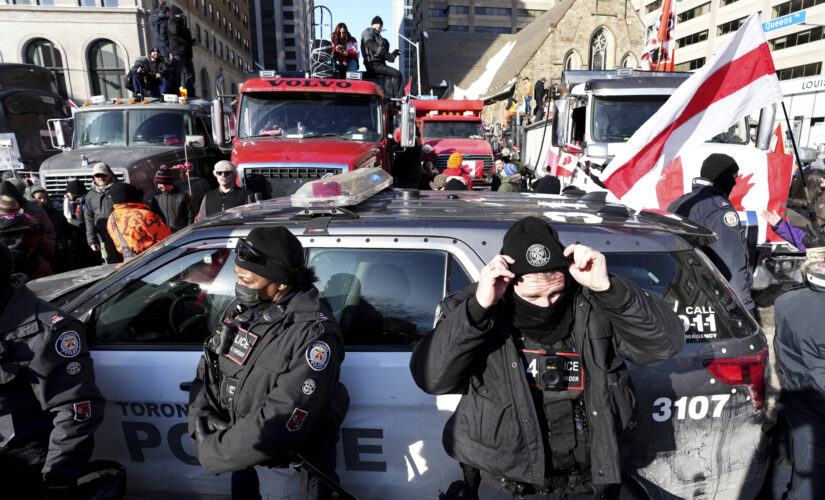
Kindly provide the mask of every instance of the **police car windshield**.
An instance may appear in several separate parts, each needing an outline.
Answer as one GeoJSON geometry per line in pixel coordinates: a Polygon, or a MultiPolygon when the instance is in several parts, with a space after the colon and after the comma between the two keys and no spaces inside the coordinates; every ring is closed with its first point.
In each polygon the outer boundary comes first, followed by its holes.
{"type": "Polygon", "coordinates": [[[171,146],[182,144],[186,134],[194,133],[192,118],[187,112],[161,109],[142,109],[126,109],[93,111],[76,114],[77,148],[100,146],[152,145],[171,146]]]}
{"type": "Polygon", "coordinates": [[[667,99],[667,95],[660,96],[596,96],[594,99],[591,128],[591,134],[595,142],[625,142],[657,111],[667,99]]]}
{"type": "Polygon", "coordinates": [[[480,122],[474,121],[424,121],[422,128],[422,139],[483,139],[485,136],[480,122]]]}
{"type": "Polygon", "coordinates": [[[251,94],[245,94],[241,100],[238,138],[243,139],[280,138],[292,139],[310,138],[343,138],[349,140],[374,142],[381,139],[384,128],[380,98],[372,95],[309,93],[305,94],[278,92],[262,92],[251,94]]]}

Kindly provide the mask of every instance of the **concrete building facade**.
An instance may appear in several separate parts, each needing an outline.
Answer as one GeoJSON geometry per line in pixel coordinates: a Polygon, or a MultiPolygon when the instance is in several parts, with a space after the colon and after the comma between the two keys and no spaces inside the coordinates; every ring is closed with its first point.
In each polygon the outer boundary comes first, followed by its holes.
{"type": "MultiPolygon", "coordinates": [[[[31,4],[0,4],[0,57],[3,62],[22,62],[48,67],[55,75],[60,89],[66,96],[83,101],[94,95],[109,97],[127,97],[129,93],[123,87],[124,77],[136,59],[146,57],[150,48],[155,45],[148,19],[155,6],[148,0],[42,0],[31,4]]],[[[194,51],[197,94],[207,96],[215,96],[214,81],[220,75],[226,77],[224,91],[228,91],[244,80],[244,70],[249,62],[249,34],[242,21],[249,16],[245,0],[189,0],[187,4],[180,2],[169,2],[182,8],[192,33],[199,42],[194,51]]]]}
{"type": "Polygon", "coordinates": [[[310,61],[314,0],[244,0],[249,2],[254,62],[262,68],[280,71],[309,71],[310,61]]]}
{"type": "Polygon", "coordinates": [[[557,4],[557,0],[422,0],[417,2],[413,20],[417,31],[432,30],[493,34],[515,34],[557,4]]]}

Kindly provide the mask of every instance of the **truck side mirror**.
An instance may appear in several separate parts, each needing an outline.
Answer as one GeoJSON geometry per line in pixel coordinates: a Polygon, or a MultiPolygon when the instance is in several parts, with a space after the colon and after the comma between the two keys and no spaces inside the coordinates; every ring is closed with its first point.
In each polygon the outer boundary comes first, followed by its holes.
{"type": "Polygon", "coordinates": [[[185,145],[196,148],[203,148],[205,145],[205,140],[203,136],[199,135],[185,135],[185,145]]]}
{"type": "Polygon", "coordinates": [[[405,97],[401,106],[401,138],[400,145],[405,148],[415,146],[415,119],[416,113],[414,105],[410,102],[409,97],[405,97]]]}
{"type": "Polygon", "coordinates": [[[770,147],[773,131],[774,120],[776,112],[776,104],[768,105],[760,111],[756,140],[756,147],[761,150],[768,150],[770,147]]]}
{"type": "Polygon", "coordinates": [[[569,113],[570,113],[568,100],[564,98],[559,98],[555,103],[556,108],[553,114],[552,129],[552,145],[555,147],[563,147],[567,142],[566,132],[567,128],[566,125],[569,119],[569,113]]]}
{"type": "Polygon", "coordinates": [[[808,164],[816,160],[818,155],[816,149],[808,147],[798,147],[799,160],[804,164],[808,164]]]}
{"type": "Polygon", "coordinates": [[[213,140],[216,145],[221,148],[225,146],[224,121],[223,117],[222,100],[218,98],[212,101],[211,119],[213,140]]]}
{"type": "Polygon", "coordinates": [[[67,144],[63,129],[69,126],[70,119],[49,119],[47,122],[52,149],[59,149],[65,151],[72,149],[67,144]]]}

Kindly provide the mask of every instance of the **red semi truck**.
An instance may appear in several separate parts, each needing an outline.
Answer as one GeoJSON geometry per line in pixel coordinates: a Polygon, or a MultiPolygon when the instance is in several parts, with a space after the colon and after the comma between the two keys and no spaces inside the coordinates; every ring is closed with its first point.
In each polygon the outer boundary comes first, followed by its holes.
{"type": "Polygon", "coordinates": [[[440,171],[446,169],[449,156],[455,152],[461,153],[464,161],[464,168],[472,178],[473,189],[489,189],[489,183],[486,179],[493,169],[493,151],[485,136],[481,119],[483,100],[418,100],[415,104],[416,121],[421,133],[425,161],[432,161],[434,166],[440,171]]]}
{"type": "MultiPolygon", "coordinates": [[[[227,146],[231,142],[231,160],[238,167],[240,183],[248,189],[262,194],[265,198],[290,195],[307,181],[366,167],[380,167],[389,172],[392,155],[390,149],[394,107],[377,85],[370,81],[281,77],[274,75],[247,79],[242,85],[234,117],[214,115],[213,130],[217,142],[227,146]]],[[[413,109],[406,101],[402,106],[402,146],[411,145],[413,137],[413,109]]]]}

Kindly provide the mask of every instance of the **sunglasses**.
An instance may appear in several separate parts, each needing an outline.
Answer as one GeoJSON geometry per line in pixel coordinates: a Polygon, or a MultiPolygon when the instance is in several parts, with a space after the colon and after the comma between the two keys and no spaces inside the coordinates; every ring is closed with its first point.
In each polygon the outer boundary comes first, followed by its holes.
{"type": "Polygon", "coordinates": [[[235,251],[237,256],[240,261],[261,264],[266,264],[268,259],[263,253],[253,247],[248,241],[243,238],[239,238],[235,251]]]}
{"type": "Polygon", "coordinates": [[[234,175],[234,172],[232,171],[215,171],[215,175],[220,176],[229,176],[234,175]]]}
{"type": "Polygon", "coordinates": [[[96,178],[104,178],[109,176],[109,174],[94,174],[93,177],[96,178]]]}

